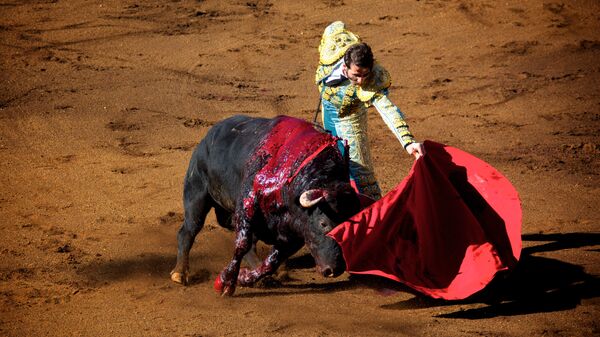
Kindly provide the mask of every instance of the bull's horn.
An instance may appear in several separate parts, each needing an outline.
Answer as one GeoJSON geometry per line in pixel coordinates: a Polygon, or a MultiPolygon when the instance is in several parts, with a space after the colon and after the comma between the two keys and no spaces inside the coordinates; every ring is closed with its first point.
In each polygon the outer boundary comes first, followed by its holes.
{"type": "Polygon", "coordinates": [[[308,190],[302,193],[300,197],[299,201],[302,207],[307,208],[309,208],[315,205],[323,199],[325,195],[325,191],[321,189],[311,189],[313,190],[308,190]]]}

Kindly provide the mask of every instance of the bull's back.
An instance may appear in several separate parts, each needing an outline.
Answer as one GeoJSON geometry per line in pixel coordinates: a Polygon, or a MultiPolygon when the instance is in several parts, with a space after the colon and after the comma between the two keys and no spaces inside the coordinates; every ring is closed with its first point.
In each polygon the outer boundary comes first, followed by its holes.
{"type": "Polygon", "coordinates": [[[194,181],[190,181],[191,184],[205,184],[211,197],[220,205],[230,211],[234,211],[235,203],[242,191],[242,180],[249,175],[247,164],[248,160],[256,151],[261,142],[276,123],[276,119],[256,118],[238,115],[226,119],[214,125],[196,148],[191,160],[186,179],[193,179],[193,175],[199,177],[194,181]]]}

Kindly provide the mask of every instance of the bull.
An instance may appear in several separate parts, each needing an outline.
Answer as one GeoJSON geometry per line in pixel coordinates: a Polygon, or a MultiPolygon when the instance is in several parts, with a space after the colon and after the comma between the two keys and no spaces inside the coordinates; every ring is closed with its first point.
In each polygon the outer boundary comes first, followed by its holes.
{"type": "Polygon", "coordinates": [[[178,245],[177,262],[170,276],[174,282],[187,284],[189,275],[189,253],[195,238],[203,226],[208,212],[213,208],[219,225],[235,231],[235,245],[233,258],[217,277],[214,284],[215,290],[222,295],[233,295],[237,285],[250,286],[265,276],[274,273],[282,262],[306,245],[315,261],[317,269],[324,277],[335,277],[344,272],[346,268],[341,249],[334,239],[325,235],[335,226],[360,209],[359,197],[349,182],[348,158],[342,154],[338,139],[310,123],[296,118],[281,116],[272,119],[234,116],[214,125],[193,152],[185,178],[183,194],[184,220],[177,234],[178,245]],[[240,268],[243,257],[252,250],[253,244],[258,240],[272,246],[269,255],[255,268],[240,268]]]}

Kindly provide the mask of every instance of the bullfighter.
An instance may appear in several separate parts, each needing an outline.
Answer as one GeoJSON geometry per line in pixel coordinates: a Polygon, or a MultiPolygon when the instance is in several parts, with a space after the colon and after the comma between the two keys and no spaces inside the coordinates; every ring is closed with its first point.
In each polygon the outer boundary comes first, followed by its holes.
{"type": "MultiPolygon", "coordinates": [[[[369,151],[367,129],[367,108],[373,105],[406,151],[417,159],[426,153],[423,144],[416,141],[409,128],[400,109],[390,101],[388,97],[391,80],[388,71],[375,61],[370,47],[360,40],[359,36],[346,29],[343,22],[337,21],[332,23],[325,29],[318,49],[320,57],[315,79],[320,95],[320,108],[323,113],[321,121],[326,130],[348,142],[350,162],[350,175],[359,192],[376,200],[381,198],[381,190],[375,177],[369,151]]],[[[344,151],[344,147],[340,140],[340,150],[344,151]]]]}

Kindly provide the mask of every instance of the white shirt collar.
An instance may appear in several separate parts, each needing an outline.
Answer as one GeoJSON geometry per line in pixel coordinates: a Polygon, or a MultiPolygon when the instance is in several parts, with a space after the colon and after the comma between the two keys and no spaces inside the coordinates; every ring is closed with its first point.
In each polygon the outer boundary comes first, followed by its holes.
{"type": "Polygon", "coordinates": [[[343,72],[343,58],[341,58],[334,66],[334,67],[330,74],[325,78],[324,83],[329,86],[337,84],[347,79],[343,72]]]}

